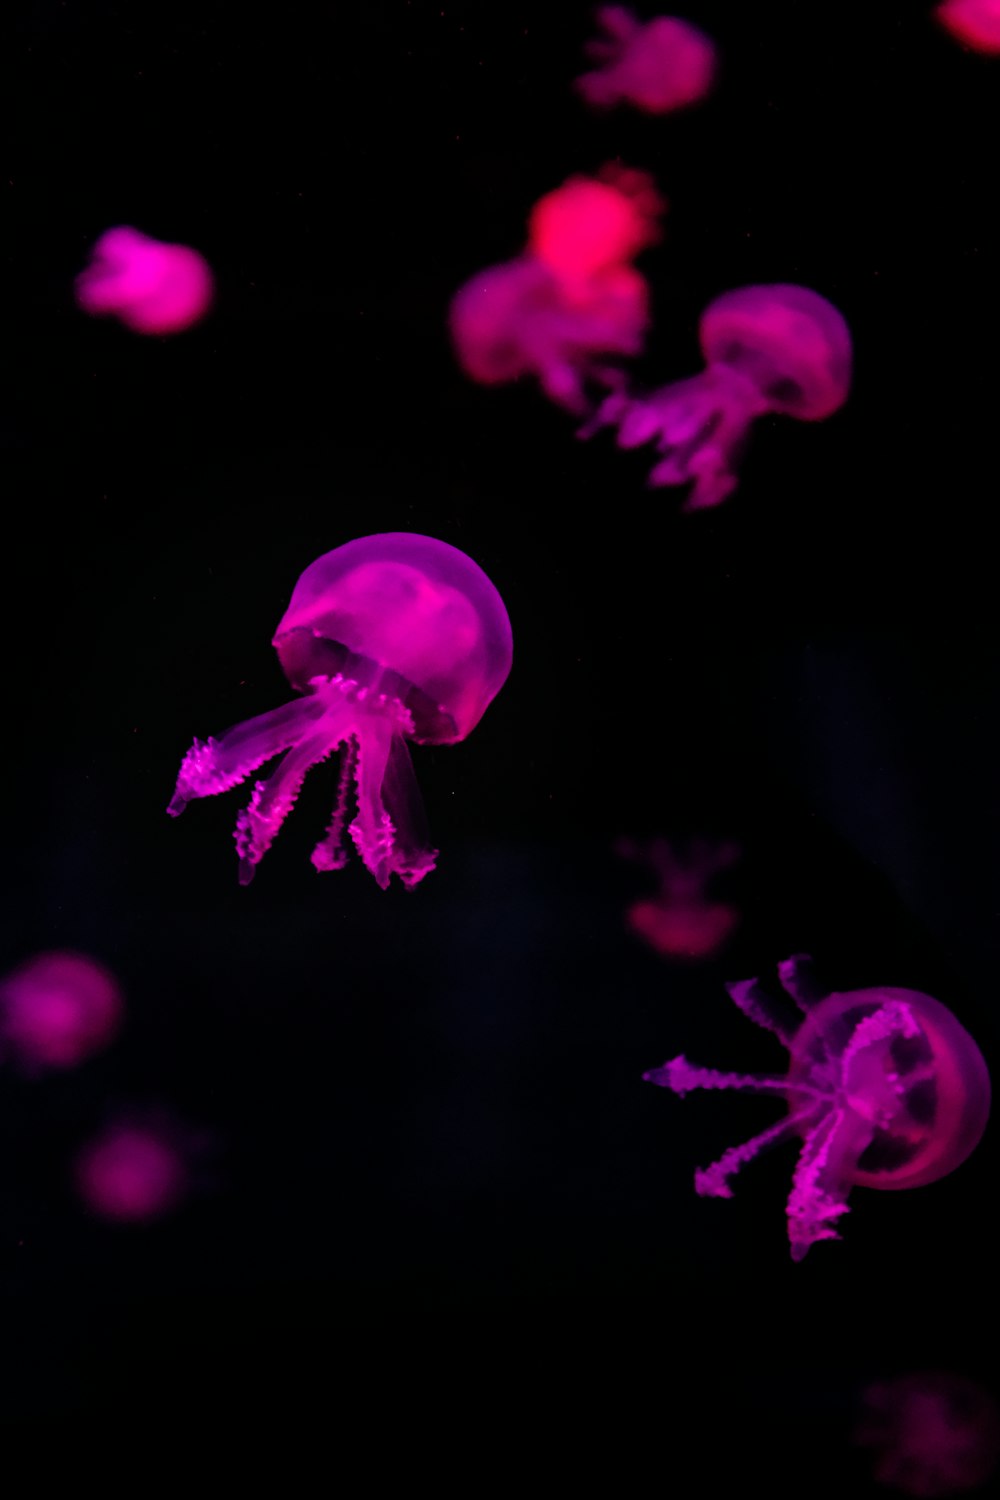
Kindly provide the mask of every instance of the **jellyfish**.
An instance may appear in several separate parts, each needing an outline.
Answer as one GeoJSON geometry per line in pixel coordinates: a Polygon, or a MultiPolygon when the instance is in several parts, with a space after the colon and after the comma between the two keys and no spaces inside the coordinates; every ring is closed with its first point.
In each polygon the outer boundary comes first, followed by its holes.
{"type": "Polygon", "coordinates": [[[694,104],[710,92],[716,69],[716,49],[711,39],[696,27],[678,18],[659,16],[643,24],[624,6],[603,6],[596,11],[596,18],[605,35],[586,45],[587,55],[600,66],[576,79],[575,86],[588,104],[603,108],[625,102],[651,114],[663,114],[694,104]]]}
{"type": "Polygon", "coordinates": [[[690,511],[718,505],[738,486],[737,468],[753,421],[768,412],[814,422],[828,417],[846,401],[851,379],[852,346],[848,328],[840,313],[824,297],[802,286],[776,284],[749,287],[727,292],[710,304],[700,322],[700,342],[708,367],[701,375],[671,384],[644,397],[621,389],[609,395],[579,435],[587,438],[604,425],[618,426],[617,445],[628,449],[654,442],[661,457],[649,475],[650,486],[693,484],[683,509],[690,511]]]}
{"type": "Polygon", "coordinates": [[[123,1007],[122,992],[112,972],[86,954],[57,950],[33,956],[0,980],[0,1047],[25,1073],[72,1068],[107,1046],[121,1026],[123,1007]]]}
{"type": "Polygon", "coordinates": [[[626,914],[629,927],[665,958],[693,961],[709,958],[721,950],[738,926],[741,914],[734,905],[709,898],[706,886],[716,873],[736,862],[740,852],[737,844],[698,838],[685,845],[657,837],[645,844],[623,839],[618,843],[618,854],[651,868],[661,884],[656,896],[634,902],[626,914]]]}
{"type": "Polygon", "coordinates": [[[764,991],[756,979],[730,984],[727,992],[747,1018],[775,1033],[791,1055],[786,1077],[747,1075],[696,1067],[680,1055],[642,1076],[682,1096],[693,1089],[743,1089],[784,1096],[789,1108],[785,1118],[696,1173],[695,1186],[699,1196],[732,1197],[729,1179],[764,1148],[797,1135],[803,1140],[786,1209],[792,1258],[800,1261],[816,1241],[841,1238],[836,1224],[848,1210],[848,1196],[853,1186],[898,1190],[928,1184],[950,1173],[968,1157],[983,1134],[990,1108],[990,1079],[978,1046],[941,1002],[921,993],[895,987],[824,994],[814,980],[810,958],[800,954],[779,965],[780,982],[803,1016],[798,1021],[764,991]]]}
{"type": "Polygon", "coordinates": [[[973,49],[986,54],[1000,54],[1000,0],[945,0],[936,11],[937,20],[961,42],[973,49]]]}
{"type": "Polygon", "coordinates": [[[199,321],[207,311],[213,298],[213,277],[206,261],[198,252],[186,246],[159,242],[130,227],[122,226],[107,230],[96,242],[91,263],[76,279],[76,297],[79,307],[95,316],[113,315],[135,332],[147,335],[162,335],[183,331],[199,321]]]}
{"type": "Polygon", "coordinates": [[[163,1217],[177,1207],[187,1194],[189,1183],[189,1164],[182,1134],[159,1125],[121,1120],[109,1126],[85,1144],[77,1155],[73,1172],[77,1193],[92,1213],[105,1219],[125,1223],[148,1221],[163,1217]]]}
{"type": "Polygon", "coordinates": [[[333,818],[311,857],[317,871],[340,869],[346,862],[344,827],[354,800],[357,812],[348,830],[363,863],[384,890],[394,872],[407,888],[416,885],[435,866],[436,852],[429,847],[420,795],[406,742],[447,745],[461,741],[474,729],[509,673],[512,656],[511,627],[502,599],[484,572],[461,551],[432,537],[390,532],[358,539],[320,557],[300,577],[272,641],[286,676],[301,697],[191,747],[183,761],[168,813],[178,816],[190,800],[227,791],[282,751],[284,757],[266,780],[256,782],[236,829],[240,884],[248,884],[290,810],[309,769],[343,746],[333,818]]]}
{"type": "Polygon", "coordinates": [[[871,1384],[863,1394],[863,1414],[854,1435],[855,1444],[875,1451],[874,1477],[877,1483],[925,1500],[962,1494],[985,1485],[995,1475],[1000,1459],[1000,1407],[992,1394],[969,1377],[946,1371],[929,1370],[912,1373],[871,1384]]]}

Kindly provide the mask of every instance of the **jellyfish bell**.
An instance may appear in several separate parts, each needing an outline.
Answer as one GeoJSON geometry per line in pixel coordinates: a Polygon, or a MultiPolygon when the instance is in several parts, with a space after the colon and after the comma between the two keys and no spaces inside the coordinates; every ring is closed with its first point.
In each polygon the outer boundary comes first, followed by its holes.
{"type": "Polygon", "coordinates": [[[938,21],[960,41],[974,50],[990,55],[1000,55],[1000,0],[946,0],[938,8],[935,14],[938,21]]]}
{"type": "Polygon", "coordinates": [[[121,988],[111,971],[87,954],[68,951],[37,953],[0,980],[0,1047],[27,1073],[73,1068],[110,1044],[120,1028],[124,1009],[121,988]]]}
{"type": "Polygon", "coordinates": [[[113,315],[133,331],[144,335],[164,335],[183,331],[204,317],[212,301],[215,283],[205,258],[188,246],[160,242],[127,225],[105,231],[94,246],[91,262],[76,280],[76,301],[83,311],[95,316],[113,315]]]}
{"type": "Polygon", "coordinates": [[[604,34],[587,45],[587,54],[598,66],[577,78],[575,86],[587,103],[596,108],[608,108],[625,102],[651,114],[664,114],[696,103],[711,90],[716,71],[716,50],[711,38],[690,23],[675,17],[659,16],[643,24],[624,6],[604,6],[597,9],[596,19],[604,34]]]}
{"type": "Polygon", "coordinates": [[[651,177],[643,171],[615,166],[606,167],[597,177],[572,177],[537,201],[529,217],[529,243],[532,254],[560,277],[570,282],[597,276],[629,261],[659,238],[659,223],[665,206],[651,177]]]}

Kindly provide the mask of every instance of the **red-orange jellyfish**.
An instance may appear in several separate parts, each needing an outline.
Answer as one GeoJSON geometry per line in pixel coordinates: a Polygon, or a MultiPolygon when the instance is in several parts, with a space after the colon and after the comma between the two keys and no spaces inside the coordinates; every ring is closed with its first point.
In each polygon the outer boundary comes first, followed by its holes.
{"type": "Polygon", "coordinates": [[[960,41],[974,50],[991,55],[1000,55],[1000,0],[946,0],[936,11],[937,20],[960,41]]]}

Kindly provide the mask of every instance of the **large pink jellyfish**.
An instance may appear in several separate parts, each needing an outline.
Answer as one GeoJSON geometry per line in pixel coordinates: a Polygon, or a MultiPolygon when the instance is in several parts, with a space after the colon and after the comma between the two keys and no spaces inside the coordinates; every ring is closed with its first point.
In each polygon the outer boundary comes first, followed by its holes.
{"type": "Polygon", "coordinates": [[[630,264],[631,258],[655,238],[662,204],[647,174],[622,170],[601,179],[574,178],[539,201],[530,218],[530,248],[521,257],[478,273],[455,294],[448,318],[458,360],[469,377],[484,384],[506,383],[524,376],[536,376],[549,399],[580,416],[589,409],[584,389],[592,383],[608,387],[620,381],[613,361],[638,355],[649,323],[646,279],[630,264]]]}
{"type": "Polygon", "coordinates": [[[923,1500],[934,1500],[979,1489],[995,1475],[1000,1459],[1000,1407],[991,1393],[966,1376],[934,1370],[908,1374],[868,1386],[863,1395],[863,1416],[854,1435],[854,1442],[875,1452],[874,1478],[878,1483],[923,1500]]]}
{"type": "Polygon", "coordinates": [[[722,950],[740,922],[740,911],[730,903],[710,899],[706,888],[715,873],[733,864],[740,857],[738,845],[698,839],[682,845],[659,837],[644,844],[623,838],[618,845],[618,854],[651,868],[661,884],[656,896],[634,902],[626,914],[629,927],[665,958],[693,961],[709,958],[722,950]]]}
{"type": "Polygon", "coordinates": [[[101,964],[82,953],[56,951],[34,956],[0,980],[0,1045],[25,1072],[74,1067],[109,1044],[120,1027],[123,1011],[122,993],[113,975],[101,964]]]}
{"type": "Polygon", "coordinates": [[[1000,0],[946,0],[936,11],[937,19],[961,42],[973,49],[988,54],[1000,54],[1000,0]]]}
{"type": "Polygon", "coordinates": [[[84,1146],[77,1157],[74,1168],[77,1192],[91,1211],[101,1217],[117,1222],[140,1222],[159,1218],[176,1208],[188,1191],[189,1167],[183,1142],[179,1134],[162,1126],[121,1122],[108,1127],[84,1146]]]}
{"type": "Polygon", "coordinates": [[[426,842],[422,804],[406,743],[449,744],[461,741],[473,730],[509,673],[513,653],[510,623],[500,595],[480,568],[467,555],[443,542],[418,534],[390,533],[357,539],[317,559],[301,575],[272,641],[289,682],[304,696],[194,746],[184,758],[168,812],[179,815],[190,800],[229,790],[278,753],[287,752],[267,780],[255,783],[249,806],[238,817],[236,836],[242,885],[248,883],[294,803],[306,773],[340,746],[344,747],[333,820],[311,857],[317,870],[341,869],[346,861],[342,832],[354,790],[358,813],[348,830],[364,863],[383,889],[394,872],[410,887],[434,868],[436,855],[426,842]]]}
{"type": "Polygon", "coordinates": [[[148,335],[163,335],[183,331],[203,317],[213,298],[213,277],[205,259],[196,251],[184,245],[161,243],[125,225],[105,232],[96,243],[90,265],[76,278],[76,297],[80,308],[93,315],[115,315],[133,331],[148,335]]]}
{"type": "Polygon", "coordinates": [[[711,89],[716,67],[716,51],[710,38],[688,22],[672,17],[657,17],[643,24],[624,6],[601,6],[595,16],[605,35],[585,47],[589,58],[601,65],[577,78],[575,86],[588,103],[597,107],[609,107],[624,102],[652,114],[668,113],[699,101],[711,89]]]}
{"type": "Polygon", "coordinates": [[[653,441],[661,457],[648,476],[651,486],[693,484],[684,508],[688,511],[718,505],[738,484],[737,469],[753,420],[769,412],[814,422],[828,417],[845,402],[851,381],[852,347],[848,327],[838,310],[814,291],[795,285],[776,284],[747,287],[725,293],[709,305],[701,319],[699,333],[707,368],[701,375],[672,384],[645,396],[620,392],[610,395],[580,434],[586,438],[603,425],[617,425],[619,446],[630,449],[653,441]]]}
{"type": "Polygon", "coordinates": [[[729,1179],[763,1148],[798,1134],[803,1142],[787,1207],[792,1258],[799,1261],[816,1241],[840,1238],[835,1224],[848,1209],[847,1197],[854,1185],[896,1190],[924,1185],[947,1175],[965,1160],[981,1138],[989,1114],[991,1082],[977,1044],[945,1007],[929,996],[905,989],[881,988],[823,995],[816,990],[808,957],[796,956],[779,965],[780,981],[805,1018],[797,1022],[752,979],[726,986],[732,999],[751,1021],[776,1033],[791,1055],[787,1077],[746,1075],[693,1066],[681,1055],[643,1077],[680,1095],[695,1089],[745,1089],[784,1096],[790,1109],[787,1117],[695,1174],[696,1191],[703,1196],[732,1197],[729,1179]]]}

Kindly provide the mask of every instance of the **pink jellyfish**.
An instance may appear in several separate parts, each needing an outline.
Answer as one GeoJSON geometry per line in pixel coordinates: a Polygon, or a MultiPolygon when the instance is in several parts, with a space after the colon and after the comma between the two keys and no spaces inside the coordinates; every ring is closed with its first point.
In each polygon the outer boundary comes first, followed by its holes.
{"type": "Polygon", "coordinates": [[[206,261],[198,252],[185,246],[160,242],[124,225],[105,232],[96,243],[90,265],[76,279],[76,299],[82,310],[93,315],[114,315],[135,332],[150,335],[163,335],[183,331],[201,319],[209,308],[213,294],[213,277],[206,261]]]}
{"type": "Polygon", "coordinates": [[[311,858],[317,870],[341,869],[346,862],[342,833],[354,789],[358,813],[348,829],[362,860],[383,889],[394,872],[411,888],[435,866],[423,826],[423,808],[406,743],[449,744],[463,740],[474,728],[509,674],[512,656],[511,625],[498,592],[480,568],[457,548],[420,534],[390,533],[357,539],[317,559],[300,577],[273,639],[285,676],[302,697],[203,742],[196,740],[184,759],[168,812],[178,816],[190,800],[229,790],[281,751],[285,756],[266,781],[257,782],[236,829],[241,884],[247,884],[293,805],[306,773],[340,746],[344,747],[333,819],[311,858]]]}
{"type": "Polygon", "coordinates": [[[962,1494],[988,1484],[1000,1462],[1000,1408],[992,1395],[970,1378],[944,1371],[925,1371],[870,1385],[863,1395],[863,1416],[853,1437],[856,1444],[875,1450],[874,1479],[880,1484],[925,1500],[962,1494]]]}
{"type": "Polygon", "coordinates": [[[31,958],[0,980],[0,1043],[26,1072],[74,1067],[109,1044],[120,1027],[123,1010],[122,993],[113,975],[101,964],[84,954],[71,952],[47,952],[31,958]]]}
{"type": "Polygon", "coordinates": [[[605,6],[598,9],[595,17],[605,36],[586,45],[587,56],[601,65],[577,78],[575,86],[587,103],[597,107],[609,107],[625,101],[650,114],[664,114],[696,103],[710,91],[716,70],[716,50],[710,38],[691,24],[673,17],[657,17],[643,24],[624,6],[605,6]]]}
{"type": "Polygon", "coordinates": [[[176,1133],[162,1127],[121,1122],[108,1127],[83,1147],[75,1161],[74,1174],[77,1192],[92,1212],[103,1218],[120,1222],[142,1222],[162,1217],[178,1206],[188,1191],[189,1171],[184,1144],[176,1133]]]}
{"type": "Polygon", "coordinates": [[[787,1207],[792,1258],[797,1261],[819,1240],[841,1238],[834,1225],[848,1209],[847,1198],[853,1185],[895,1190],[919,1186],[947,1175],[965,1160],[981,1138],[990,1110],[990,1083],[985,1063],[975,1042],[947,1009],[931,997],[907,989],[881,988],[821,995],[811,979],[811,960],[800,954],[779,965],[780,983],[805,1017],[790,1024],[783,1005],[772,1000],[754,979],[727,985],[729,995],[751,1021],[776,1033],[791,1055],[787,1077],[744,1075],[693,1066],[681,1055],[643,1077],[682,1096],[693,1089],[744,1089],[784,1096],[790,1109],[787,1117],[695,1174],[696,1191],[703,1196],[732,1197],[729,1179],[765,1147],[798,1134],[803,1142],[787,1207]]]}
{"type": "Polygon", "coordinates": [[[530,218],[530,249],[519,258],[478,273],[455,294],[449,314],[450,328],[457,357],[466,374],[483,384],[505,383],[528,375],[537,377],[547,398],[580,416],[588,410],[585,387],[590,381],[607,387],[617,384],[619,376],[607,362],[639,354],[648,324],[648,288],[645,280],[629,261],[656,237],[663,204],[646,173],[610,169],[602,179],[574,178],[539,201],[530,218]]]}
{"type": "Polygon", "coordinates": [[[661,882],[657,896],[639,900],[628,909],[627,925],[664,957],[677,960],[699,960],[711,957],[722,949],[740,922],[740,913],[732,904],[710,899],[705,889],[714,874],[736,862],[740,852],[737,844],[698,839],[684,845],[658,838],[643,844],[623,839],[618,846],[619,855],[650,867],[661,882]]]}
{"type": "Polygon", "coordinates": [[[653,441],[661,457],[649,475],[652,486],[694,484],[684,508],[691,510],[719,505],[738,484],[737,467],[753,420],[770,411],[813,422],[828,417],[844,403],[850,387],[852,356],[851,336],[842,315],[822,296],[801,286],[777,284],[748,287],[725,293],[709,305],[700,322],[700,342],[708,367],[703,373],[641,397],[621,391],[610,395],[580,435],[587,438],[602,425],[618,425],[618,446],[630,449],[653,441]]]}
{"type": "Polygon", "coordinates": [[[961,42],[973,49],[986,54],[1000,54],[1000,0],[947,0],[938,7],[936,14],[938,20],[961,42]]]}

